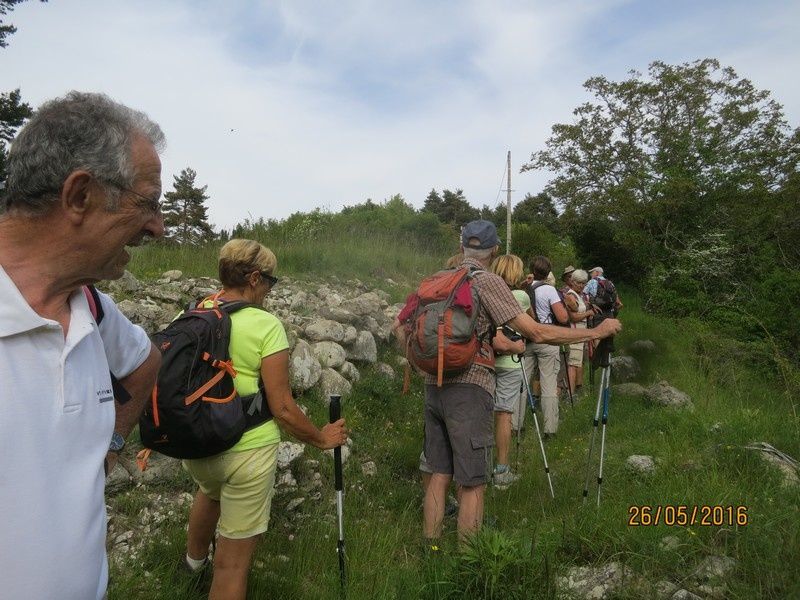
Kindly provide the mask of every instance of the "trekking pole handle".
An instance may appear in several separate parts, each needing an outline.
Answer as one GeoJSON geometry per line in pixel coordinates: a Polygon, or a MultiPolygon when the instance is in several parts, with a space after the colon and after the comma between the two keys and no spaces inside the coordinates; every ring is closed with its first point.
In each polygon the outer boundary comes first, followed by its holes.
{"type": "MultiPolygon", "coordinates": [[[[334,450],[334,466],[335,488],[338,492],[343,490],[342,464],[341,446],[337,446],[334,450]]],[[[329,414],[329,420],[331,424],[339,420],[341,416],[341,395],[330,395],[329,414]]]]}

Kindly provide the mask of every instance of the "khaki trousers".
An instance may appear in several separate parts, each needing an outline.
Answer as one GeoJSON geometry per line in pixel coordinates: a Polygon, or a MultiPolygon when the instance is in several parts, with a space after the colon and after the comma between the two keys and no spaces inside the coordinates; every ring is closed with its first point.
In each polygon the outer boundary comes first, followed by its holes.
{"type": "MultiPolygon", "coordinates": [[[[559,346],[555,345],[528,343],[523,357],[525,373],[529,378],[533,378],[534,368],[538,369],[540,385],[540,401],[543,418],[543,433],[555,434],[558,428],[559,412],[557,381],[560,365],[559,346]]],[[[519,400],[512,416],[512,429],[519,430],[524,425],[524,417],[528,402],[527,397],[527,390],[524,385],[519,400]]]]}

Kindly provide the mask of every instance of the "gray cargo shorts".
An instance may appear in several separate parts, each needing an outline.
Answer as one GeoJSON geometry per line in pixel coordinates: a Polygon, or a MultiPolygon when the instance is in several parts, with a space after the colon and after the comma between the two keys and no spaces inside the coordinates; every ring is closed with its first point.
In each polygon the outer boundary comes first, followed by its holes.
{"type": "Polygon", "coordinates": [[[434,385],[425,385],[425,440],[424,449],[428,465],[434,473],[451,474],[458,484],[469,487],[485,484],[488,480],[493,442],[493,400],[491,395],[480,386],[472,384],[446,384],[439,388],[434,385]]]}

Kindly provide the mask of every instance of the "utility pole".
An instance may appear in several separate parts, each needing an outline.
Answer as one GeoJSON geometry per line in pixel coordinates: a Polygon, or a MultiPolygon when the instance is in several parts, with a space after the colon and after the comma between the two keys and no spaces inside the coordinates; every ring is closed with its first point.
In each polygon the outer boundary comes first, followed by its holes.
{"type": "Polygon", "coordinates": [[[511,185],[511,152],[508,150],[507,159],[507,219],[506,228],[507,244],[506,253],[509,254],[511,253],[511,193],[512,192],[511,185]]]}

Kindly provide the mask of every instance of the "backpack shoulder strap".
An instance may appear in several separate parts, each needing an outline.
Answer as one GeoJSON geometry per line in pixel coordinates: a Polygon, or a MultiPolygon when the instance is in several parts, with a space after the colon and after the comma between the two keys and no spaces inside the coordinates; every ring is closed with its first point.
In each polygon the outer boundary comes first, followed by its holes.
{"type": "Polygon", "coordinates": [[[94,285],[83,286],[83,291],[89,305],[90,312],[95,320],[96,324],[100,324],[104,317],[104,312],[98,291],[94,285]]]}
{"type": "MultiPolygon", "coordinates": [[[[90,311],[98,327],[104,318],[104,312],[98,291],[95,286],[91,285],[83,286],[83,290],[88,302],[90,311]]],[[[121,405],[126,403],[131,399],[131,395],[127,390],[119,381],[113,372],[109,371],[114,398],[121,405]]]]}
{"type": "Polygon", "coordinates": [[[231,314],[245,308],[255,308],[265,312],[267,312],[263,306],[254,303],[250,303],[243,301],[233,301],[229,302],[222,302],[219,307],[226,313],[230,315],[231,314]]]}

